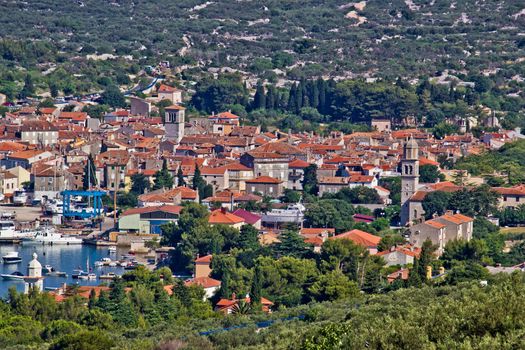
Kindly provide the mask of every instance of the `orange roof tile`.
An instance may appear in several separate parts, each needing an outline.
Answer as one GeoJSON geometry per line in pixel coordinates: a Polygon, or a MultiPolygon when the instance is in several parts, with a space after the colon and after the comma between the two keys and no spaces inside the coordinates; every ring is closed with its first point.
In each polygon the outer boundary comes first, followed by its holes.
{"type": "Polygon", "coordinates": [[[209,217],[208,222],[211,224],[222,224],[231,225],[241,223],[245,222],[243,221],[245,220],[231,213],[225,211],[221,209],[217,209],[217,210],[212,211],[209,217]]]}
{"type": "Polygon", "coordinates": [[[381,241],[381,237],[376,236],[366,232],[356,229],[350,231],[328,238],[331,239],[350,239],[355,243],[362,246],[369,247],[376,247],[379,243],[381,241]]]}

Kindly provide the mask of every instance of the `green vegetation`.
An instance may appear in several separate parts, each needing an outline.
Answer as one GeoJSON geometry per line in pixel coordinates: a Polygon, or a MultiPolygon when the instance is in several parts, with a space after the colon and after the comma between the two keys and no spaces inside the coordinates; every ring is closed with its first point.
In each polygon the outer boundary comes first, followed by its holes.
{"type": "Polygon", "coordinates": [[[480,155],[473,155],[460,159],[455,165],[456,168],[466,170],[473,175],[491,175],[494,171],[499,172],[504,175],[505,182],[510,185],[514,185],[523,182],[524,178],[523,175],[525,171],[525,140],[519,140],[514,142],[506,144],[496,151],[488,151],[480,155]]]}

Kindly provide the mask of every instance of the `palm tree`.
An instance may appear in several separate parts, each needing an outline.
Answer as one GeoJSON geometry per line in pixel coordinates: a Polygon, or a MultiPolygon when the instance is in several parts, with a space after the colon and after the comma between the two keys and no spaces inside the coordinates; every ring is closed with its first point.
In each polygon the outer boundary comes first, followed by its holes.
{"type": "Polygon", "coordinates": [[[243,300],[239,300],[234,306],[232,309],[232,314],[241,315],[247,315],[252,313],[252,308],[251,304],[243,300]]]}

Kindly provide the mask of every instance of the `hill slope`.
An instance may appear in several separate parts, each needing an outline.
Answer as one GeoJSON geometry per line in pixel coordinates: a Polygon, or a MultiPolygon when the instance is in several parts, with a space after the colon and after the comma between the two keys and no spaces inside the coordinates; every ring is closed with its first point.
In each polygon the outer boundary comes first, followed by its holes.
{"type": "MultiPolygon", "coordinates": [[[[490,1],[470,0],[449,1],[439,0],[390,1],[376,0],[352,3],[342,0],[318,1],[314,0],[212,1],[181,0],[176,2],[167,0],[149,1],[125,0],[117,1],[89,0],[79,1],[44,0],[37,2],[3,1],[0,6],[0,37],[21,40],[29,38],[51,43],[43,49],[48,59],[56,61],[57,49],[69,56],[73,54],[112,53],[118,55],[132,55],[136,58],[165,56],[173,60],[179,53],[188,57],[175,62],[212,64],[222,66],[242,67],[251,66],[253,72],[298,63],[311,63],[301,70],[312,76],[321,73],[335,76],[370,75],[413,76],[445,69],[493,69],[525,57],[525,5],[519,0],[490,1]],[[275,57],[275,53],[285,49],[292,57],[275,57]],[[274,57],[273,63],[261,60],[261,57],[274,57]]],[[[7,54],[0,48],[0,54],[7,60],[13,59],[12,54],[7,54]]]]}

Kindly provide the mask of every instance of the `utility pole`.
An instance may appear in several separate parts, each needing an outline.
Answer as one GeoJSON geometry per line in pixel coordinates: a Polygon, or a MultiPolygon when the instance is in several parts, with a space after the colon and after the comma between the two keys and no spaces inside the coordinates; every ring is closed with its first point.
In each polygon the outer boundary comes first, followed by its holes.
{"type": "Polygon", "coordinates": [[[114,220],[114,226],[116,229],[117,225],[117,187],[116,168],[113,169],[114,173],[112,174],[114,179],[114,192],[113,196],[114,212],[113,216],[114,220]]]}

